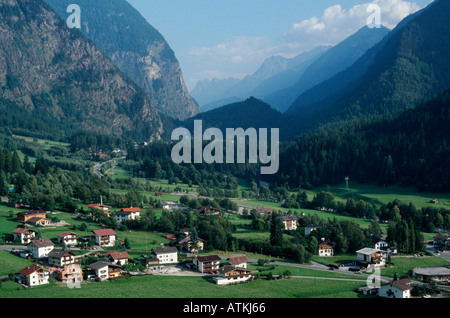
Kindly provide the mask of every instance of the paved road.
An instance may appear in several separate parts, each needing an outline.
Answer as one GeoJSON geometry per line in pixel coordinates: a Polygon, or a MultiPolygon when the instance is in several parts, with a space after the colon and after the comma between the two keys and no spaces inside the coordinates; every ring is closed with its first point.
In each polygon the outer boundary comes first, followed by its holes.
{"type": "Polygon", "coordinates": [[[127,158],[125,157],[121,157],[119,158],[114,158],[105,162],[98,164],[93,167],[93,173],[99,177],[100,178],[104,177],[103,176],[100,172],[103,166],[104,165],[111,162],[115,162],[115,163],[112,167],[113,169],[116,165],[117,167],[117,161],[121,160],[125,160],[127,158]]]}

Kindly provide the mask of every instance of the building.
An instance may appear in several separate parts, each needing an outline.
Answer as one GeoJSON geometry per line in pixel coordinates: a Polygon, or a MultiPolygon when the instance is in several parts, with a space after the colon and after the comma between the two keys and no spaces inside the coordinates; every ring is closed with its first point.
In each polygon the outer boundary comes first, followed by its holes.
{"type": "Polygon", "coordinates": [[[66,247],[71,246],[75,246],[78,244],[77,239],[78,241],[78,236],[77,234],[72,232],[67,231],[59,234],[58,235],[58,242],[63,244],[66,247]]]}
{"type": "Polygon", "coordinates": [[[381,285],[379,289],[379,297],[390,298],[411,298],[411,293],[412,287],[410,286],[411,282],[409,279],[401,279],[399,280],[394,280],[386,284],[381,285]]]}
{"type": "Polygon", "coordinates": [[[261,215],[266,215],[270,216],[273,212],[273,209],[269,208],[256,208],[255,211],[261,215]]]}
{"type": "Polygon", "coordinates": [[[22,284],[30,287],[35,286],[49,284],[50,272],[44,268],[35,264],[29,266],[22,269],[18,272],[17,280],[19,284],[22,284]]]}
{"type": "Polygon", "coordinates": [[[200,215],[222,215],[221,210],[213,207],[211,206],[206,206],[208,207],[203,207],[197,210],[200,215]]]}
{"type": "Polygon", "coordinates": [[[183,205],[182,204],[178,204],[173,202],[161,202],[163,210],[170,211],[178,210],[185,211],[189,211],[189,209],[183,205]]]}
{"type": "Polygon", "coordinates": [[[61,268],[55,272],[55,277],[59,280],[65,283],[74,285],[76,284],[80,284],[83,280],[83,272],[81,267],[79,263],[74,263],[72,264],[66,265],[61,268]]]}
{"type": "Polygon", "coordinates": [[[105,257],[107,262],[122,266],[128,264],[129,254],[126,252],[109,252],[105,254],[105,257]]]}
{"type": "Polygon", "coordinates": [[[448,267],[418,267],[413,270],[413,277],[414,277],[421,281],[426,282],[437,281],[435,282],[449,281],[450,279],[450,266],[446,266],[448,267]]]}
{"type": "Polygon", "coordinates": [[[329,257],[334,255],[334,253],[333,244],[329,242],[324,240],[318,244],[318,250],[319,256],[324,257],[329,257]]]}
{"type": "Polygon", "coordinates": [[[193,246],[193,243],[190,234],[183,239],[178,242],[179,245],[181,250],[184,250],[189,252],[190,253],[198,253],[198,252],[203,250],[204,248],[204,240],[200,238],[198,238],[196,246],[193,246]]]}
{"type": "Polygon", "coordinates": [[[243,283],[248,281],[252,279],[252,272],[246,268],[227,265],[218,270],[218,276],[214,277],[213,279],[217,285],[225,285],[243,283]]]}
{"type": "Polygon", "coordinates": [[[372,267],[381,267],[385,266],[386,262],[386,258],[387,252],[385,251],[380,250],[371,248],[364,248],[362,249],[357,251],[357,259],[355,263],[360,266],[367,268],[372,267]]]}
{"type": "Polygon", "coordinates": [[[32,217],[27,220],[26,223],[33,226],[45,226],[50,225],[51,222],[50,219],[38,217],[32,217]]]}
{"type": "Polygon", "coordinates": [[[34,240],[28,245],[28,249],[33,258],[38,259],[46,257],[48,257],[48,255],[54,248],[54,244],[51,240],[47,239],[42,239],[40,240],[34,240]]]}
{"type": "Polygon", "coordinates": [[[17,221],[24,223],[26,223],[32,218],[43,218],[45,219],[47,215],[47,212],[43,210],[35,210],[31,211],[25,211],[17,213],[17,221]]]}
{"type": "Polygon", "coordinates": [[[282,216],[280,217],[279,218],[282,223],[283,223],[285,231],[286,230],[296,230],[298,226],[297,219],[296,217],[292,216],[282,216]]]}
{"type": "Polygon", "coordinates": [[[162,248],[154,248],[152,252],[153,252],[154,256],[159,260],[159,264],[169,264],[178,263],[178,251],[176,247],[164,247],[162,248]]]}
{"type": "Polygon", "coordinates": [[[310,235],[311,233],[321,227],[318,226],[308,226],[304,228],[304,235],[310,235]]]}
{"type": "Polygon", "coordinates": [[[141,209],[139,208],[124,208],[115,212],[115,217],[117,222],[120,223],[124,221],[129,221],[138,219],[140,216],[141,209]]]}
{"type": "Polygon", "coordinates": [[[229,263],[233,266],[243,268],[247,268],[247,265],[249,261],[246,255],[233,255],[233,256],[229,258],[229,263]]]}
{"type": "Polygon", "coordinates": [[[111,208],[112,207],[101,204],[89,204],[87,207],[89,212],[100,211],[104,213],[108,216],[110,216],[111,210],[111,208]]]}
{"type": "Polygon", "coordinates": [[[433,237],[433,246],[437,249],[445,251],[450,248],[450,236],[448,235],[437,235],[433,237]]]}
{"type": "Polygon", "coordinates": [[[102,247],[111,247],[115,246],[115,243],[117,234],[114,230],[110,229],[102,229],[98,230],[93,230],[94,239],[97,245],[98,245],[102,247]]]}
{"type": "Polygon", "coordinates": [[[88,268],[89,268],[88,277],[92,279],[92,278],[96,278],[100,281],[104,281],[112,278],[116,278],[120,276],[121,274],[120,266],[101,261],[99,261],[92,264],[90,264],[88,268]]]}
{"type": "Polygon", "coordinates": [[[75,263],[75,256],[72,252],[64,250],[58,249],[53,249],[52,251],[48,253],[48,263],[51,265],[58,266],[56,267],[61,267],[75,263]]]}
{"type": "MultiPolygon", "coordinates": [[[[372,238],[372,242],[375,249],[386,251],[389,254],[397,254],[397,248],[394,246],[390,246],[389,244],[384,237],[379,237],[375,236],[373,237],[372,238]]],[[[388,236],[386,235],[381,235],[384,236],[388,236]]]]}
{"type": "Polygon", "coordinates": [[[12,231],[14,239],[15,242],[19,242],[22,244],[29,244],[36,236],[36,232],[26,228],[23,228],[19,227],[12,231]]]}
{"type": "Polygon", "coordinates": [[[212,273],[212,274],[218,270],[220,266],[220,264],[221,258],[217,255],[207,255],[205,256],[196,256],[193,261],[194,266],[199,272],[204,273],[212,273]]]}

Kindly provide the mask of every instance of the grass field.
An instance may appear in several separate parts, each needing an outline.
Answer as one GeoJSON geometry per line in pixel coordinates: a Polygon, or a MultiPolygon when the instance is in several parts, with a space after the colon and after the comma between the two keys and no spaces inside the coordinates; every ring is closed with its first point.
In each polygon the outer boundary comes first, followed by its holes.
{"type": "Polygon", "coordinates": [[[440,257],[430,256],[432,257],[392,257],[391,264],[392,262],[392,267],[389,267],[381,269],[381,275],[383,276],[394,277],[395,273],[400,277],[409,274],[407,273],[417,267],[422,267],[445,266],[450,266],[450,262],[440,257]]]}
{"type": "Polygon", "coordinates": [[[20,288],[18,284],[10,282],[4,283],[0,291],[0,298],[241,298],[245,299],[256,298],[355,298],[360,296],[354,291],[366,283],[360,282],[354,282],[323,280],[296,278],[275,281],[259,280],[244,284],[227,286],[218,286],[201,277],[144,276],[119,279],[102,283],[94,282],[86,282],[82,284],[80,289],[70,289],[65,286],[61,286],[55,283],[48,285],[24,289],[20,288]]]}
{"type": "Polygon", "coordinates": [[[24,259],[12,254],[8,251],[2,250],[0,250],[0,276],[8,275],[11,271],[15,273],[21,269],[30,265],[34,263],[30,260],[24,259]]]}

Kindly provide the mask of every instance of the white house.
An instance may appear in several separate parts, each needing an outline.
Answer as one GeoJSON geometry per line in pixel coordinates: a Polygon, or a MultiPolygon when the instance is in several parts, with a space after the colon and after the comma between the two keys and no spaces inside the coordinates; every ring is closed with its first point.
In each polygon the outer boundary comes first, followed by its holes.
{"type": "Polygon", "coordinates": [[[155,248],[153,249],[153,253],[158,260],[159,260],[159,264],[165,264],[178,263],[178,251],[176,247],[166,247],[164,248],[155,248]]]}
{"type": "Polygon", "coordinates": [[[243,268],[247,268],[247,264],[249,261],[246,255],[236,255],[229,258],[229,263],[233,266],[243,268]]]}
{"type": "Polygon", "coordinates": [[[89,265],[89,268],[93,271],[95,272],[95,275],[100,281],[104,281],[109,279],[109,263],[100,261],[94,263],[89,265]]]}
{"type": "Polygon", "coordinates": [[[318,246],[318,250],[319,256],[324,257],[329,257],[334,255],[334,251],[332,243],[331,243],[327,241],[321,241],[318,246]]]}
{"type": "Polygon", "coordinates": [[[12,231],[14,237],[14,241],[16,242],[20,242],[22,244],[28,244],[35,238],[36,234],[36,232],[26,228],[23,228],[19,227],[12,231]]]}
{"type": "Polygon", "coordinates": [[[132,208],[134,207],[130,208],[124,208],[115,212],[115,217],[117,222],[120,223],[124,221],[129,221],[134,220],[140,217],[140,215],[141,209],[137,207],[138,208],[132,208]]]}
{"type": "Polygon", "coordinates": [[[367,266],[368,267],[381,267],[385,266],[386,262],[386,257],[387,253],[386,251],[370,248],[364,248],[362,249],[357,251],[357,263],[359,263],[367,266]]]}
{"type": "Polygon", "coordinates": [[[93,230],[92,232],[94,233],[94,237],[96,244],[102,247],[111,247],[115,246],[116,237],[117,233],[114,230],[110,229],[102,229],[100,230],[93,230]]]}
{"type": "Polygon", "coordinates": [[[53,266],[61,267],[75,263],[75,258],[74,254],[69,251],[67,251],[59,249],[53,249],[52,251],[48,253],[48,261],[50,265],[55,265],[53,266]]]}
{"type": "Polygon", "coordinates": [[[282,216],[279,218],[282,223],[283,223],[285,231],[286,230],[296,230],[298,226],[297,218],[293,216],[282,216]]]}
{"type": "Polygon", "coordinates": [[[78,239],[78,235],[77,234],[72,232],[67,231],[59,234],[58,235],[58,241],[59,243],[63,243],[65,247],[71,246],[75,246],[78,244],[77,239],[78,239]]]}
{"type": "Polygon", "coordinates": [[[18,273],[17,279],[19,284],[23,284],[31,287],[34,286],[48,284],[50,275],[49,271],[42,267],[35,264],[33,264],[20,270],[18,273]]]}
{"type": "Polygon", "coordinates": [[[48,255],[54,248],[54,244],[51,240],[47,239],[43,239],[39,240],[33,240],[28,246],[28,251],[32,254],[33,258],[38,259],[46,257],[48,257],[48,255]]]}
{"type": "Polygon", "coordinates": [[[227,265],[218,270],[218,276],[214,277],[213,279],[217,285],[225,285],[243,283],[248,281],[252,279],[251,271],[245,268],[227,265]]]}
{"type": "Polygon", "coordinates": [[[204,256],[196,256],[193,261],[193,264],[196,269],[202,273],[211,273],[215,272],[219,269],[220,265],[221,258],[217,255],[208,255],[204,256]]]}
{"type": "Polygon", "coordinates": [[[380,297],[389,298],[411,298],[411,293],[412,287],[410,286],[411,282],[409,279],[403,279],[399,280],[394,280],[386,284],[381,285],[379,291],[379,295],[380,297]]]}
{"type": "Polygon", "coordinates": [[[118,265],[125,265],[128,263],[129,255],[127,252],[109,252],[105,254],[105,257],[108,262],[111,263],[118,265]]]}

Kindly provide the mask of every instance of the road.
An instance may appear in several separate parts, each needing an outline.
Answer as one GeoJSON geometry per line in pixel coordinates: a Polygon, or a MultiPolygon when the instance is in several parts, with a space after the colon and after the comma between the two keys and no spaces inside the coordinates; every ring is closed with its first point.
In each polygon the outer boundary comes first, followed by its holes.
{"type": "Polygon", "coordinates": [[[99,177],[100,178],[104,177],[103,176],[100,172],[104,165],[111,162],[115,162],[111,168],[111,169],[117,166],[117,161],[121,160],[125,160],[127,158],[125,157],[121,157],[119,158],[115,158],[102,163],[96,164],[93,168],[93,173],[99,177]]]}
{"type": "Polygon", "coordinates": [[[448,261],[450,261],[450,251],[438,252],[435,251],[435,249],[432,244],[427,244],[426,246],[426,250],[431,253],[435,256],[440,257],[448,261]]]}

